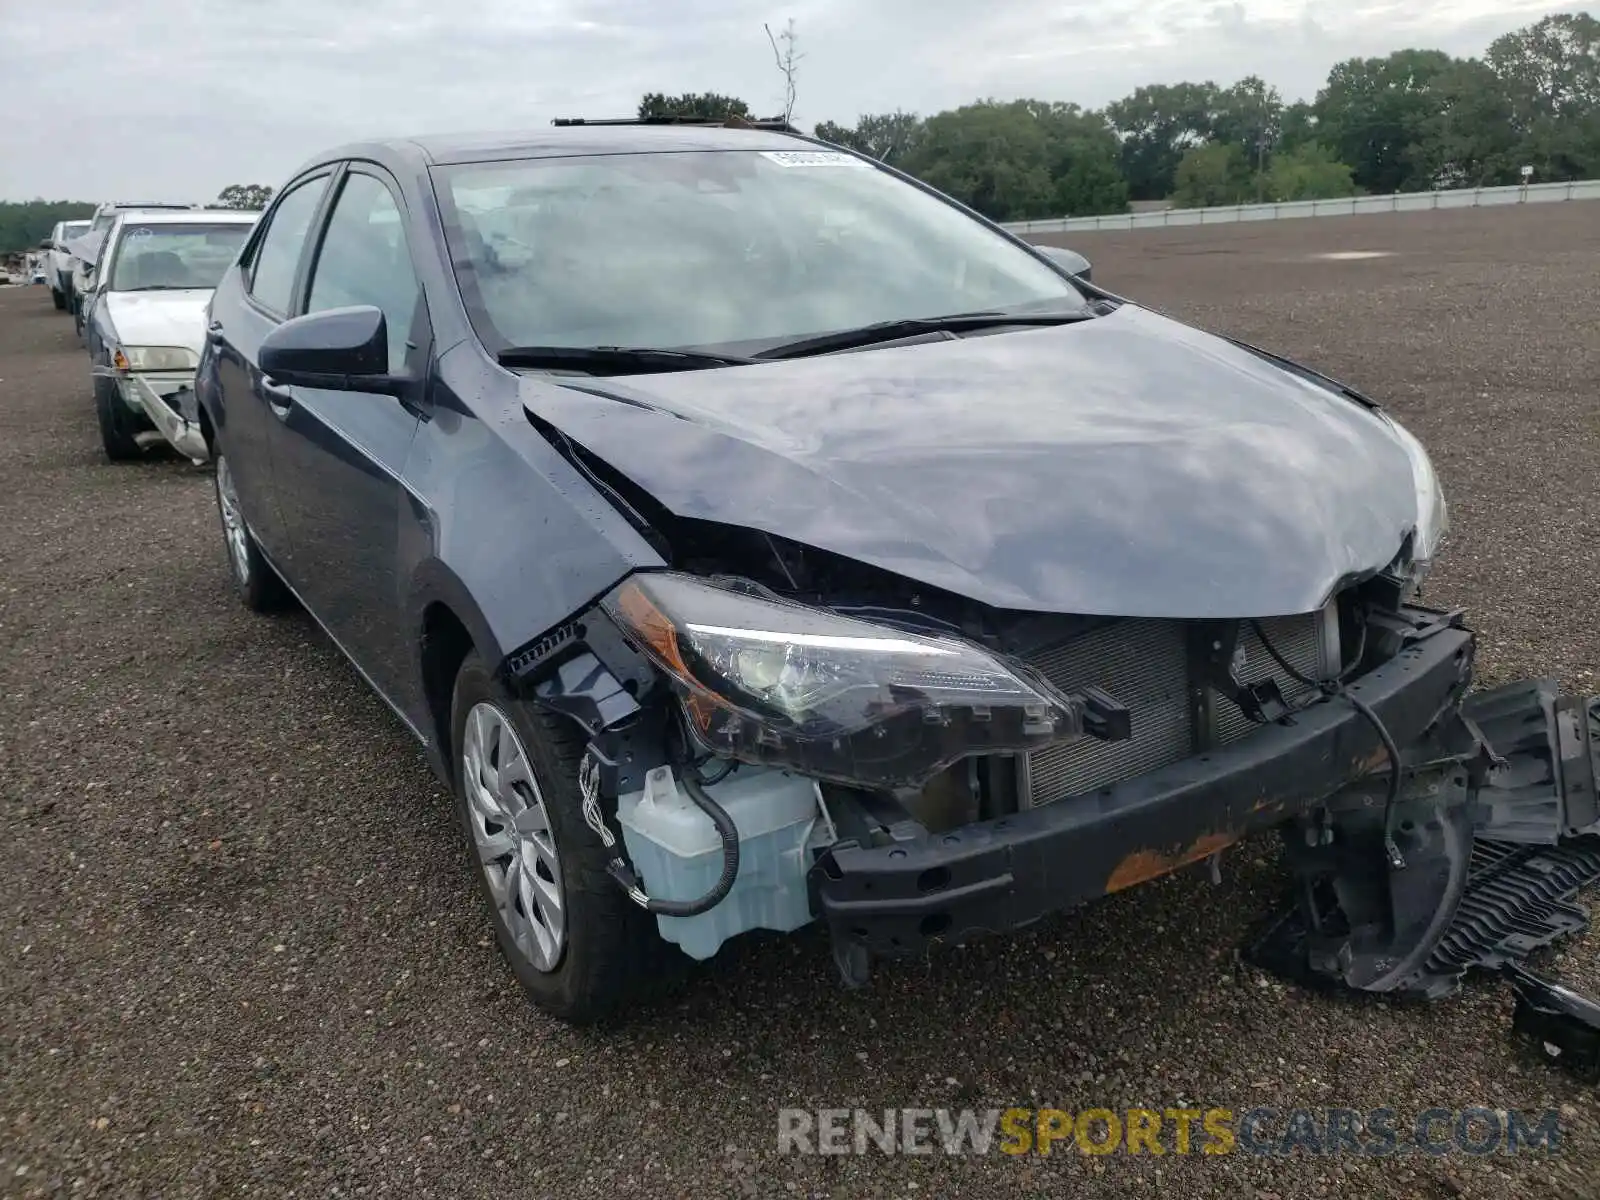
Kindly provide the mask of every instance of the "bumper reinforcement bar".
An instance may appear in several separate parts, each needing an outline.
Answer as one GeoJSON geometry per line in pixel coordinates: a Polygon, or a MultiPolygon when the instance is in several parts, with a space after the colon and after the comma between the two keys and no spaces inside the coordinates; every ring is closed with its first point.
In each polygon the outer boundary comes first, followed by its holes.
{"type": "MultiPolygon", "coordinates": [[[[980,933],[1012,930],[1211,856],[1245,836],[1301,817],[1343,790],[1387,773],[1387,754],[1372,724],[1341,697],[1326,697],[1279,724],[1258,730],[1249,739],[1093,793],[1071,796],[1012,815],[939,834],[902,822],[878,845],[847,839],[827,848],[810,870],[813,908],[828,928],[846,983],[863,984],[871,958],[921,956],[932,942],[958,943],[980,933]]],[[[1458,712],[1471,677],[1475,637],[1453,620],[1426,625],[1396,656],[1347,687],[1377,714],[1400,746],[1406,765],[1475,760],[1482,746],[1458,712]]]]}

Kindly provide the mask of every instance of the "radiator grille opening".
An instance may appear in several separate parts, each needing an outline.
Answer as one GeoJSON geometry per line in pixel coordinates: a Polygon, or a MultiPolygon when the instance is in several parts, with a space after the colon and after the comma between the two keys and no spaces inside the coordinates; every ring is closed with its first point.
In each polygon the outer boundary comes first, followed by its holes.
{"type": "MultiPolygon", "coordinates": [[[[1172,620],[1125,620],[1101,627],[1035,655],[1029,660],[1053,683],[1068,691],[1088,685],[1098,686],[1129,707],[1132,713],[1132,738],[1117,743],[1088,739],[1048,747],[1025,757],[1023,801],[1029,807],[1096,790],[1176,762],[1201,751],[1200,711],[1191,688],[1189,645],[1192,623],[1172,620]]],[[[1332,603],[1319,613],[1262,620],[1261,625],[1274,648],[1301,674],[1315,680],[1336,674],[1340,661],[1336,607],[1332,603]]],[[[1274,662],[1248,624],[1239,637],[1244,660],[1236,673],[1247,684],[1273,678],[1290,704],[1309,698],[1315,687],[1295,681],[1274,662]]],[[[1215,746],[1231,743],[1260,728],[1223,695],[1210,692],[1215,746]]]]}

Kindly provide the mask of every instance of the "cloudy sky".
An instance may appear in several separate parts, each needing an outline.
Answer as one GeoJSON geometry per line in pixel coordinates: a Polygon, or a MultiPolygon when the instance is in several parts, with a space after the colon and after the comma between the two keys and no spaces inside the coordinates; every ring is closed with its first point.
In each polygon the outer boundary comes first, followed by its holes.
{"type": "Polygon", "coordinates": [[[1334,61],[1414,45],[1478,55],[1494,37],[1552,12],[1590,7],[1560,0],[645,0],[151,0],[116,4],[101,0],[0,1],[0,43],[7,51],[0,81],[12,115],[0,122],[0,199],[207,198],[232,181],[278,184],[306,156],[331,144],[371,136],[526,127],[563,115],[630,115],[643,91],[718,91],[741,96],[758,112],[781,111],[782,84],[761,26],[794,19],[802,53],[795,118],[801,126],[897,108],[927,113],[980,97],[1062,99],[1097,107],[1148,82],[1264,76],[1290,99],[1312,96],[1334,61]]]}

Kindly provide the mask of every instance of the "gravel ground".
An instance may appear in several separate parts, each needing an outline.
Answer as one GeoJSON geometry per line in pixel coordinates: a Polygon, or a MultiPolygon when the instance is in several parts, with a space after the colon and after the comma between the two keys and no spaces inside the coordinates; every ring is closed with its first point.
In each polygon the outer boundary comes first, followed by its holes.
{"type": "MultiPolygon", "coordinates": [[[[1600,1196],[1600,1100],[1510,1040],[1508,997],[1484,985],[1430,1009],[1320,999],[1235,966],[1234,950],[1246,921],[1266,910],[1280,878],[1269,844],[1253,845],[1228,862],[1220,888],[1191,873],[1133,890],[1022,935],[883,970],[868,993],[841,991],[821,938],[755,939],[697,975],[668,1003],[607,1031],[572,1032],[527,1006],[493,947],[446,800],[402,730],[303,615],[252,618],[228,594],[208,476],[178,459],[111,467],[100,456],[84,355],[43,287],[0,289],[0,818],[0,1194],[831,1197],[1218,1194],[1229,1196],[1600,1196]],[[925,1106],[1169,1107],[1186,1100],[1198,1107],[1392,1107],[1405,1122],[1431,1106],[1562,1111],[1559,1156],[1140,1156],[810,1157],[777,1154],[778,1108],[925,1106]]],[[[1433,598],[1469,608],[1481,633],[1484,682],[1547,672],[1571,688],[1600,692],[1600,488],[1600,204],[1318,221],[1076,237],[1104,283],[1133,298],[1301,358],[1387,400],[1433,449],[1453,508],[1453,541],[1433,598]],[[1321,261],[1331,251],[1391,251],[1387,258],[1321,261]]],[[[1550,964],[1579,986],[1600,994],[1599,933],[1570,942],[1550,964]]]]}

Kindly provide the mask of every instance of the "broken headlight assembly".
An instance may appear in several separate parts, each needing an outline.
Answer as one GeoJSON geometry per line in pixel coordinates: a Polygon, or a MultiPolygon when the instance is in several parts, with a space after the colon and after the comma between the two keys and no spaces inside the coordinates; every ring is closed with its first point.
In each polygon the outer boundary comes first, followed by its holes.
{"type": "Polygon", "coordinates": [[[1449,526],[1448,511],[1443,491],[1430,457],[1420,441],[1392,417],[1385,417],[1409,459],[1417,503],[1417,524],[1412,546],[1409,570],[1411,591],[1415,592],[1421,585],[1436,557],[1449,526]]]}
{"type": "Polygon", "coordinates": [[[703,750],[732,760],[789,768],[811,776],[870,787],[913,786],[969,754],[1023,752],[1084,733],[1094,720],[1083,697],[1061,695],[1044,682],[967,641],[915,633],[847,617],[760,592],[678,573],[650,572],[633,576],[605,597],[601,605],[631,643],[665,674],[679,700],[690,734],[703,750]]]}

